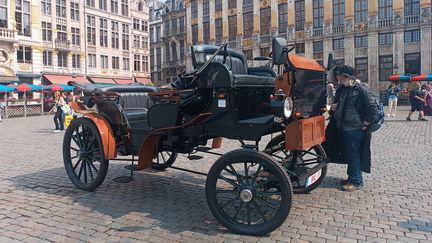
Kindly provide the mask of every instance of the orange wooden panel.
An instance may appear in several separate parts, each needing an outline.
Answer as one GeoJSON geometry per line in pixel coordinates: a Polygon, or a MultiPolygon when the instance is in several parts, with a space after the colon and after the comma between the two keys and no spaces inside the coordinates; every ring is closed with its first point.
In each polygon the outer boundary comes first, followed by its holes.
{"type": "Polygon", "coordinates": [[[321,116],[315,116],[303,119],[294,120],[289,124],[285,127],[285,145],[287,150],[304,150],[308,149],[325,141],[325,120],[324,116],[320,115],[321,116]]]}
{"type": "Polygon", "coordinates": [[[293,80],[291,71],[290,73],[285,73],[282,75],[278,75],[278,77],[276,77],[275,88],[275,92],[277,92],[281,89],[284,94],[288,95],[291,93],[292,85],[292,80],[293,80]]]}
{"type": "Polygon", "coordinates": [[[107,160],[115,158],[117,156],[116,147],[116,142],[111,128],[107,120],[100,115],[95,113],[88,113],[83,116],[87,118],[88,118],[94,122],[98,129],[101,136],[104,152],[104,156],[107,160]]]}
{"type": "Polygon", "coordinates": [[[70,106],[72,110],[74,110],[75,113],[85,114],[87,113],[91,113],[94,111],[91,111],[87,110],[83,104],[82,103],[74,102],[69,102],[69,106],[70,106]]]}
{"type": "Polygon", "coordinates": [[[325,69],[317,62],[315,60],[291,54],[289,55],[288,56],[290,61],[294,66],[297,69],[311,70],[314,71],[325,72],[325,69]]]}
{"type": "Polygon", "coordinates": [[[222,143],[222,137],[217,137],[213,139],[212,143],[212,147],[213,149],[217,149],[221,147],[222,143]]]}

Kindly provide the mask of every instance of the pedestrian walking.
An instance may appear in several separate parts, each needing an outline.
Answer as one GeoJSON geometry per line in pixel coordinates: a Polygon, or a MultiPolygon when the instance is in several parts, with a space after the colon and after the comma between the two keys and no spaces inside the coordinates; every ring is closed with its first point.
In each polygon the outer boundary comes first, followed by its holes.
{"type": "Polygon", "coordinates": [[[334,103],[331,107],[331,118],[326,131],[326,137],[329,138],[325,145],[326,151],[331,159],[335,155],[348,164],[347,170],[348,178],[341,181],[342,190],[347,191],[354,191],[360,189],[364,184],[362,175],[362,171],[370,172],[370,151],[371,133],[368,129],[368,125],[375,121],[378,110],[375,100],[370,97],[368,88],[355,78],[355,70],[351,67],[346,65],[339,68],[336,72],[336,77],[339,82],[339,86],[336,90],[335,99],[334,103]]]}
{"type": "Polygon", "coordinates": [[[411,121],[411,115],[416,111],[420,112],[419,113],[419,120],[422,121],[426,121],[428,120],[424,118],[424,114],[423,110],[425,102],[424,95],[424,91],[422,91],[421,86],[419,82],[415,82],[415,88],[410,91],[409,99],[411,104],[411,109],[408,114],[408,116],[406,119],[407,121],[411,121]]]}
{"type": "Polygon", "coordinates": [[[65,103],[64,99],[59,91],[57,91],[54,93],[54,97],[55,105],[54,105],[52,110],[50,110],[55,112],[54,118],[55,128],[54,133],[60,132],[64,130],[64,124],[63,113],[62,108],[65,103]]]}
{"type": "Polygon", "coordinates": [[[398,96],[399,92],[401,91],[399,86],[394,83],[392,83],[387,90],[388,104],[389,108],[388,115],[389,116],[395,117],[397,108],[398,96]]]}
{"type": "Polygon", "coordinates": [[[425,101],[424,112],[424,116],[432,116],[432,86],[429,84],[428,83],[425,87],[425,101]]]}

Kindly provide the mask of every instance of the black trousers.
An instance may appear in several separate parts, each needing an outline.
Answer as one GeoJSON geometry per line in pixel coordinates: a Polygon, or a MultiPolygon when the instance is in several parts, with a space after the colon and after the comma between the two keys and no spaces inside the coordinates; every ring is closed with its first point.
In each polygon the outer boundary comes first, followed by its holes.
{"type": "Polygon", "coordinates": [[[64,120],[63,113],[61,107],[57,107],[57,110],[54,116],[55,128],[57,130],[64,130],[64,120]]]}

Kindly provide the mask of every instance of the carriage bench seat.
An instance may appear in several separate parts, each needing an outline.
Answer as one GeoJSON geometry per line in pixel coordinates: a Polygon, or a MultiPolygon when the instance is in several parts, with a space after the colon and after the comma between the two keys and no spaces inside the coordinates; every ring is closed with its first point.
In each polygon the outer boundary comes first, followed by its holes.
{"type": "Polygon", "coordinates": [[[149,109],[153,103],[149,97],[147,92],[127,92],[123,93],[119,92],[119,104],[123,109],[124,113],[126,117],[129,122],[138,121],[147,121],[147,113],[149,109]]]}
{"type": "Polygon", "coordinates": [[[233,75],[234,86],[237,87],[274,87],[275,83],[275,78],[273,77],[260,76],[250,75],[244,75],[236,74],[238,75],[233,75]]]}

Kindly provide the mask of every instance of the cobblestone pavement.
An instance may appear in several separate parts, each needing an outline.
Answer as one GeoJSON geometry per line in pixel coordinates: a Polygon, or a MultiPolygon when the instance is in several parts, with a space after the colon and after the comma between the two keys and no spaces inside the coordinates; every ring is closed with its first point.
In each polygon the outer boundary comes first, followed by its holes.
{"type": "MultiPolygon", "coordinates": [[[[99,242],[103,241],[194,242],[223,242],[254,241],[263,242],[286,241],[299,242],[303,241],[326,242],[340,241],[395,242],[432,242],[432,162],[430,153],[432,140],[432,122],[405,121],[406,107],[398,117],[389,119],[386,126],[373,135],[373,163],[372,174],[365,174],[365,187],[359,191],[348,193],[338,190],[339,179],[345,176],[345,165],[330,165],[328,175],[318,189],[306,195],[295,195],[289,217],[279,229],[264,237],[254,237],[235,235],[219,225],[208,209],[204,193],[205,177],[171,169],[164,172],[149,170],[136,173],[134,181],[128,184],[114,183],[113,178],[129,173],[123,168],[127,163],[112,162],[105,182],[94,192],[90,193],[76,189],[69,180],[64,169],[61,155],[63,134],[52,134],[53,123],[52,116],[6,119],[0,125],[0,242],[19,241],[33,242],[46,241],[66,242],[87,241],[99,242]]],[[[175,165],[206,172],[216,157],[206,155],[202,160],[189,161],[181,155],[175,165]]],[[[224,141],[221,151],[225,152],[238,147],[238,141],[224,141]]]]}

